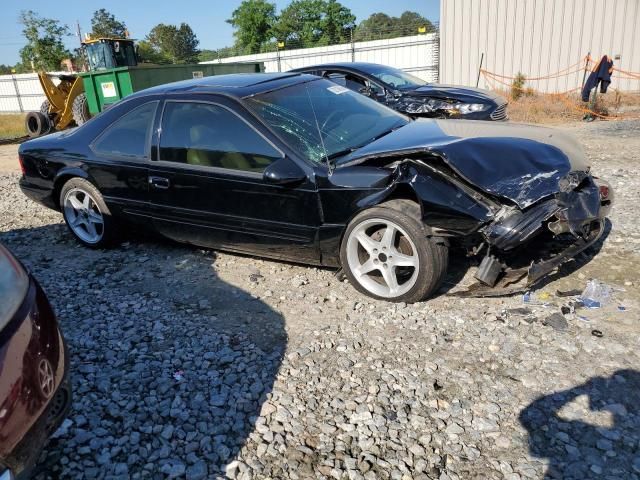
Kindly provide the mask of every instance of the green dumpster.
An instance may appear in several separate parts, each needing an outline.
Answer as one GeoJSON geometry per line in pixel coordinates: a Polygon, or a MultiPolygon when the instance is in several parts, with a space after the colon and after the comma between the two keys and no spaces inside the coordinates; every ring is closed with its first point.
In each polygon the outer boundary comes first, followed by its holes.
{"type": "Polygon", "coordinates": [[[90,115],[95,115],[111,104],[116,102],[130,94],[150,87],[177,81],[194,78],[235,73],[254,73],[263,71],[263,64],[258,62],[254,63],[229,63],[207,64],[171,65],[119,67],[101,71],[97,70],[79,74],[82,79],[90,115]]]}

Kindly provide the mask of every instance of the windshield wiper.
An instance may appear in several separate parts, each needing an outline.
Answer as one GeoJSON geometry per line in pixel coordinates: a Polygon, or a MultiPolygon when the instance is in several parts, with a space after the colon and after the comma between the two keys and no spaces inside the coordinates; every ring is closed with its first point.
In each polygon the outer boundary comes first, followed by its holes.
{"type": "Polygon", "coordinates": [[[366,142],[358,146],[348,148],[338,151],[326,156],[327,161],[329,164],[331,170],[335,165],[334,159],[347,155],[353,152],[362,148],[372,142],[387,135],[400,128],[405,125],[398,125],[379,134],[373,137],[366,142]]]}
{"type": "Polygon", "coordinates": [[[348,154],[362,147],[351,147],[346,149],[345,149],[331,154],[326,157],[328,161],[334,160],[334,159],[348,154]]]}
{"type": "Polygon", "coordinates": [[[400,127],[404,125],[399,125],[395,127],[394,127],[379,134],[373,137],[364,144],[356,148],[360,148],[389,134],[400,128],[400,127]]]}

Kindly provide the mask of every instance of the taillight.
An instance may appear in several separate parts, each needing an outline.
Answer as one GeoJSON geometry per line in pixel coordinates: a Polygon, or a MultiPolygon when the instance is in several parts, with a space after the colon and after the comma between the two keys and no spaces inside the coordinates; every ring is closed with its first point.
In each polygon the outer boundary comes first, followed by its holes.
{"type": "Polygon", "coordinates": [[[25,169],[22,155],[18,155],[18,159],[21,171],[23,175],[26,175],[26,173],[25,169]]]}

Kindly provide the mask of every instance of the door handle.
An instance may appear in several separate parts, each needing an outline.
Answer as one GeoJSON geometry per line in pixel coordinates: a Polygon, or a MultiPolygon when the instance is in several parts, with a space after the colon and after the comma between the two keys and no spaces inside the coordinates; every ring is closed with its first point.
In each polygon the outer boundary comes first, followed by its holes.
{"type": "Polygon", "coordinates": [[[148,179],[148,183],[155,188],[162,189],[168,189],[170,186],[170,182],[168,178],[153,176],[149,176],[148,179]]]}

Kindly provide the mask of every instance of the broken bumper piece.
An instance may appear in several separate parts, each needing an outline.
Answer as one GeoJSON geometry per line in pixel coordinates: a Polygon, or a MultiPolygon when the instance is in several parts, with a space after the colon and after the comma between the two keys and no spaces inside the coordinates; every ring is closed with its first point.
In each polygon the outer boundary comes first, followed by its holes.
{"type": "Polygon", "coordinates": [[[571,259],[598,241],[604,230],[604,220],[597,220],[592,223],[589,233],[583,237],[579,237],[575,242],[551,258],[532,263],[529,267],[514,269],[506,268],[503,276],[492,286],[479,282],[472,284],[468,289],[451,293],[452,296],[465,297],[487,297],[504,296],[524,292],[535,286],[538,282],[551,273],[562,264],[571,259]]]}

